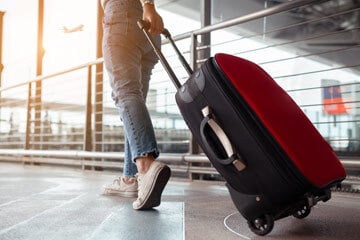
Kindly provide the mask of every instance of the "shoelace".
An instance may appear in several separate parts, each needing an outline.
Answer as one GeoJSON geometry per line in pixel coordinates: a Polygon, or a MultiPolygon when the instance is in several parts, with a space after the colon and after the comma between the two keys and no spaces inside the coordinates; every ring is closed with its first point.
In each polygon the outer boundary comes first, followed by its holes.
{"type": "Polygon", "coordinates": [[[121,181],[120,177],[118,178],[113,180],[113,185],[118,184],[116,185],[120,185],[120,181],[121,181]]]}

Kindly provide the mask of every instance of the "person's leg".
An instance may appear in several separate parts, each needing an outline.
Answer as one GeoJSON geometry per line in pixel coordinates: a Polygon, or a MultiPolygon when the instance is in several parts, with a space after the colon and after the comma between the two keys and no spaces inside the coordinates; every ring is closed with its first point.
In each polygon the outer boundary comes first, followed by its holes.
{"type": "MultiPolygon", "coordinates": [[[[138,179],[139,189],[138,196],[137,200],[133,204],[133,208],[139,210],[152,208],[160,205],[161,201],[161,196],[164,189],[170,177],[171,173],[170,168],[164,164],[160,162],[155,160],[157,156],[153,152],[144,156],[136,156],[136,163],[138,171],[138,179]]],[[[144,99],[146,99],[149,87],[149,83],[151,75],[152,70],[157,62],[158,61],[157,57],[152,49],[148,43],[141,46],[144,46],[143,51],[147,54],[144,54],[141,60],[141,74],[142,90],[144,99]]],[[[160,48],[160,36],[154,36],[154,39],[160,48]]]]}
{"type": "MultiPolygon", "coordinates": [[[[125,151],[130,150],[125,156],[132,156],[132,161],[139,157],[150,155],[156,158],[159,154],[154,131],[150,117],[147,109],[145,103],[151,71],[157,61],[157,59],[144,35],[137,25],[136,21],[142,17],[142,8],[139,1],[115,1],[109,0],[105,6],[104,29],[103,51],[105,66],[108,73],[112,90],[112,97],[119,110],[121,118],[124,124],[125,133],[129,146],[125,151]]],[[[159,45],[160,41],[159,35],[156,39],[159,45]]]]}
{"type": "MultiPolygon", "coordinates": [[[[129,19],[129,12],[139,12],[136,14],[140,15],[141,11],[137,10],[136,2],[124,1],[117,1],[109,0],[104,10],[105,14],[103,21],[104,32],[103,45],[104,61],[113,91],[112,94],[115,102],[119,109],[121,119],[123,116],[122,106],[118,106],[119,100],[117,96],[121,94],[116,90],[122,86],[116,82],[123,81],[123,85],[125,85],[134,78],[136,82],[139,70],[137,69],[126,71],[134,67],[125,65],[129,59],[133,66],[139,66],[138,59],[141,55],[140,51],[134,52],[134,56],[131,56],[129,48],[134,48],[135,46],[131,40],[132,36],[128,29],[129,19]],[[119,59],[124,59],[123,61],[119,61],[119,59]],[[123,79],[128,79],[125,81],[121,80],[123,79]]],[[[137,172],[137,169],[133,159],[129,142],[125,134],[124,148],[125,156],[124,154],[123,176],[117,179],[111,184],[104,185],[104,193],[117,193],[122,196],[136,197],[138,185],[135,176],[137,172]]]]}
{"type": "MultiPolygon", "coordinates": [[[[123,122],[126,137],[124,151],[125,149],[123,177],[113,182],[112,186],[105,186],[105,193],[111,193],[116,192],[122,196],[134,196],[134,194],[123,194],[123,190],[127,189],[126,184],[132,185],[136,181],[132,178],[137,174],[134,156],[144,155],[150,152],[157,150],[155,138],[155,134],[152,134],[153,130],[148,113],[142,97],[140,78],[140,65],[141,51],[129,43],[125,39],[117,43],[109,42],[104,48],[104,58],[105,64],[109,77],[112,88],[112,97],[119,110],[120,116],[123,122]]],[[[137,192],[137,182],[130,191],[134,192],[134,186],[137,192]]]]}
{"type": "Polygon", "coordinates": [[[125,134],[128,139],[131,155],[135,162],[138,170],[138,182],[139,188],[137,200],[133,204],[133,208],[138,210],[143,209],[147,209],[155,207],[159,205],[161,201],[161,195],[164,188],[169,179],[171,171],[167,166],[157,161],[153,161],[159,156],[155,135],[150,116],[146,107],[142,90],[142,85],[140,81],[140,62],[137,63],[136,54],[138,53],[137,48],[131,48],[131,52],[125,47],[115,49],[122,54],[116,54],[115,56],[121,55],[121,58],[114,57],[109,60],[113,63],[109,66],[119,66],[118,69],[109,69],[113,74],[112,82],[113,90],[113,97],[119,109],[124,125],[125,134]],[[115,59],[117,64],[114,64],[115,59]]]}
{"type": "Polygon", "coordinates": [[[123,172],[123,176],[126,178],[131,178],[136,176],[137,172],[137,168],[135,164],[132,159],[133,159],[132,155],[131,154],[130,146],[126,136],[125,135],[124,152],[124,161],[123,172]]]}
{"type": "Polygon", "coordinates": [[[112,194],[117,194],[118,196],[134,198],[138,196],[138,184],[136,176],[137,172],[137,168],[135,164],[132,160],[131,152],[130,149],[129,144],[125,136],[124,151],[125,152],[124,159],[123,172],[123,176],[118,178],[114,179],[112,183],[103,185],[103,194],[107,195],[112,194]]]}
{"type": "Polygon", "coordinates": [[[124,4],[134,4],[134,1],[122,1],[121,11],[115,13],[111,10],[104,20],[104,42],[103,49],[105,66],[108,73],[112,89],[112,96],[119,111],[124,124],[125,135],[129,144],[131,156],[136,163],[139,172],[138,177],[139,187],[138,198],[133,204],[134,209],[145,209],[154,207],[159,205],[162,192],[170,176],[170,169],[165,165],[159,162],[155,161],[159,154],[154,131],[148,111],[145,104],[145,99],[147,91],[143,90],[143,86],[141,63],[144,53],[148,52],[151,48],[145,37],[136,24],[136,20],[142,17],[141,7],[124,11],[124,4]]]}
{"type": "MultiPolygon", "coordinates": [[[[147,53],[142,56],[141,63],[141,75],[142,93],[144,101],[145,103],[146,101],[149,89],[149,84],[151,77],[152,71],[154,67],[158,61],[158,59],[156,55],[152,49],[149,49],[149,45],[144,43],[142,51],[147,52],[147,53]]],[[[137,161],[136,162],[139,173],[146,173],[150,166],[157,156],[151,155],[142,157],[144,156],[137,157],[137,161]]],[[[161,41],[160,36],[153,36],[153,38],[159,49],[161,45],[161,41]]]]}

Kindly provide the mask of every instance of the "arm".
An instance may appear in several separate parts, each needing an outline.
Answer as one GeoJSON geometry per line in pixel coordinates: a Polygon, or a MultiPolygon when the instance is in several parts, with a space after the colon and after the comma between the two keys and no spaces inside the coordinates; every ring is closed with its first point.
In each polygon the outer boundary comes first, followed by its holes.
{"type": "Polygon", "coordinates": [[[150,27],[149,32],[153,34],[159,34],[163,31],[164,27],[163,21],[162,18],[157,12],[155,8],[154,1],[152,0],[140,0],[143,6],[143,20],[148,22],[150,23],[150,27]]]}

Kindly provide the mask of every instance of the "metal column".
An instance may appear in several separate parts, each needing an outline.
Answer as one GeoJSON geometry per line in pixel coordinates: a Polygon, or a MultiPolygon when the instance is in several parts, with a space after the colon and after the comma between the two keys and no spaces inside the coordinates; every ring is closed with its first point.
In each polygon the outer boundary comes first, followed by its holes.
{"type": "MultiPolygon", "coordinates": [[[[94,122],[95,122],[94,126],[95,132],[95,151],[103,151],[103,63],[96,65],[95,89],[94,118],[95,118],[94,122]]],[[[101,5],[101,0],[98,1],[97,26],[97,36],[96,57],[97,59],[102,57],[102,46],[103,30],[102,25],[103,11],[101,5]]]]}
{"type": "MultiPolygon", "coordinates": [[[[33,101],[32,101],[35,112],[34,113],[35,117],[34,118],[34,132],[35,136],[34,137],[35,149],[39,149],[41,145],[39,145],[41,138],[40,139],[41,131],[41,126],[42,94],[42,81],[37,81],[35,85],[35,95],[33,101]]],[[[42,75],[44,50],[43,45],[43,38],[44,16],[44,0],[39,0],[38,11],[38,25],[37,48],[37,54],[36,75],[38,76],[42,75]]]]}
{"type": "MultiPolygon", "coordinates": [[[[0,11],[0,89],[2,85],[2,72],[4,67],[2,63],[2,48],[3,32],[3,17],[5,13],[0,11]]],[[[1,92],[0,95],[1,97],[1,92]]]]}
{"type": "MultiPolygon", "coordinates": [[[[2,59],[2,52],[3,30],[3,17],[5,13],[0,11],[0,90],[2,86],[2,73],[4,66],[3,68],[2,59]]],[[[1,125],[1,91],[0,93],[0,127],[1,125]]]]}
{"type": "MultiPolygon", "coordinates": [[[[202,1],[201,2],[201,26],[203,29],[203,27],[211,25],[211,0],[204,0],[202,1]]],[[[211,33],[206,33],[201,35],[201,45],[203,48],[199,53],[199,58],[197,59],[206,59],[210,57],[211,53],[211,47],[210,49],[211,41],[211,33]]]]}
{"type": "MultiPolygon", "coordinates": [[[[35,136],[33,140],[34,144],[38,143],[40,142],[41,126],[41,105],[42,85],[42,81],[38,81],[34,83],[29,83],[28,96],[27,113],[26,128],[25,145],[25,149],[30,149],[32,140],[31,136],[31,126],[34,122],[34,134],[35,136]],[[32,113],[33,108],[34,110],[34,118],[32,118],[32,113]],[[33,90],[33,85],[35,85],[35,90],[33,90]]],[[[43,44],[43,38],[44,4],[44,0],[38,0],[38,22],[37,43],[36,76],[42,75],[42,65],[44,53],[43,44]]],[[[35,149],[39,149],[40,146],[36,146],[35,149]]]]}

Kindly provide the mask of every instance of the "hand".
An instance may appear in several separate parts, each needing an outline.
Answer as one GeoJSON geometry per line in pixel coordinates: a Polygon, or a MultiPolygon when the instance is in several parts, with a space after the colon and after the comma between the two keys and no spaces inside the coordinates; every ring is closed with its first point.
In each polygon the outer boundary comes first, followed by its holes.
{"type": "Polygon", "coordinates": [[[149,4],[145,4],[143,8],[143,20],[150,23],[150,27],[149,32],[153,34],[161,34],[164,29],[164,26],[162,18],[157,12],[154,5],[149,4]]]}

